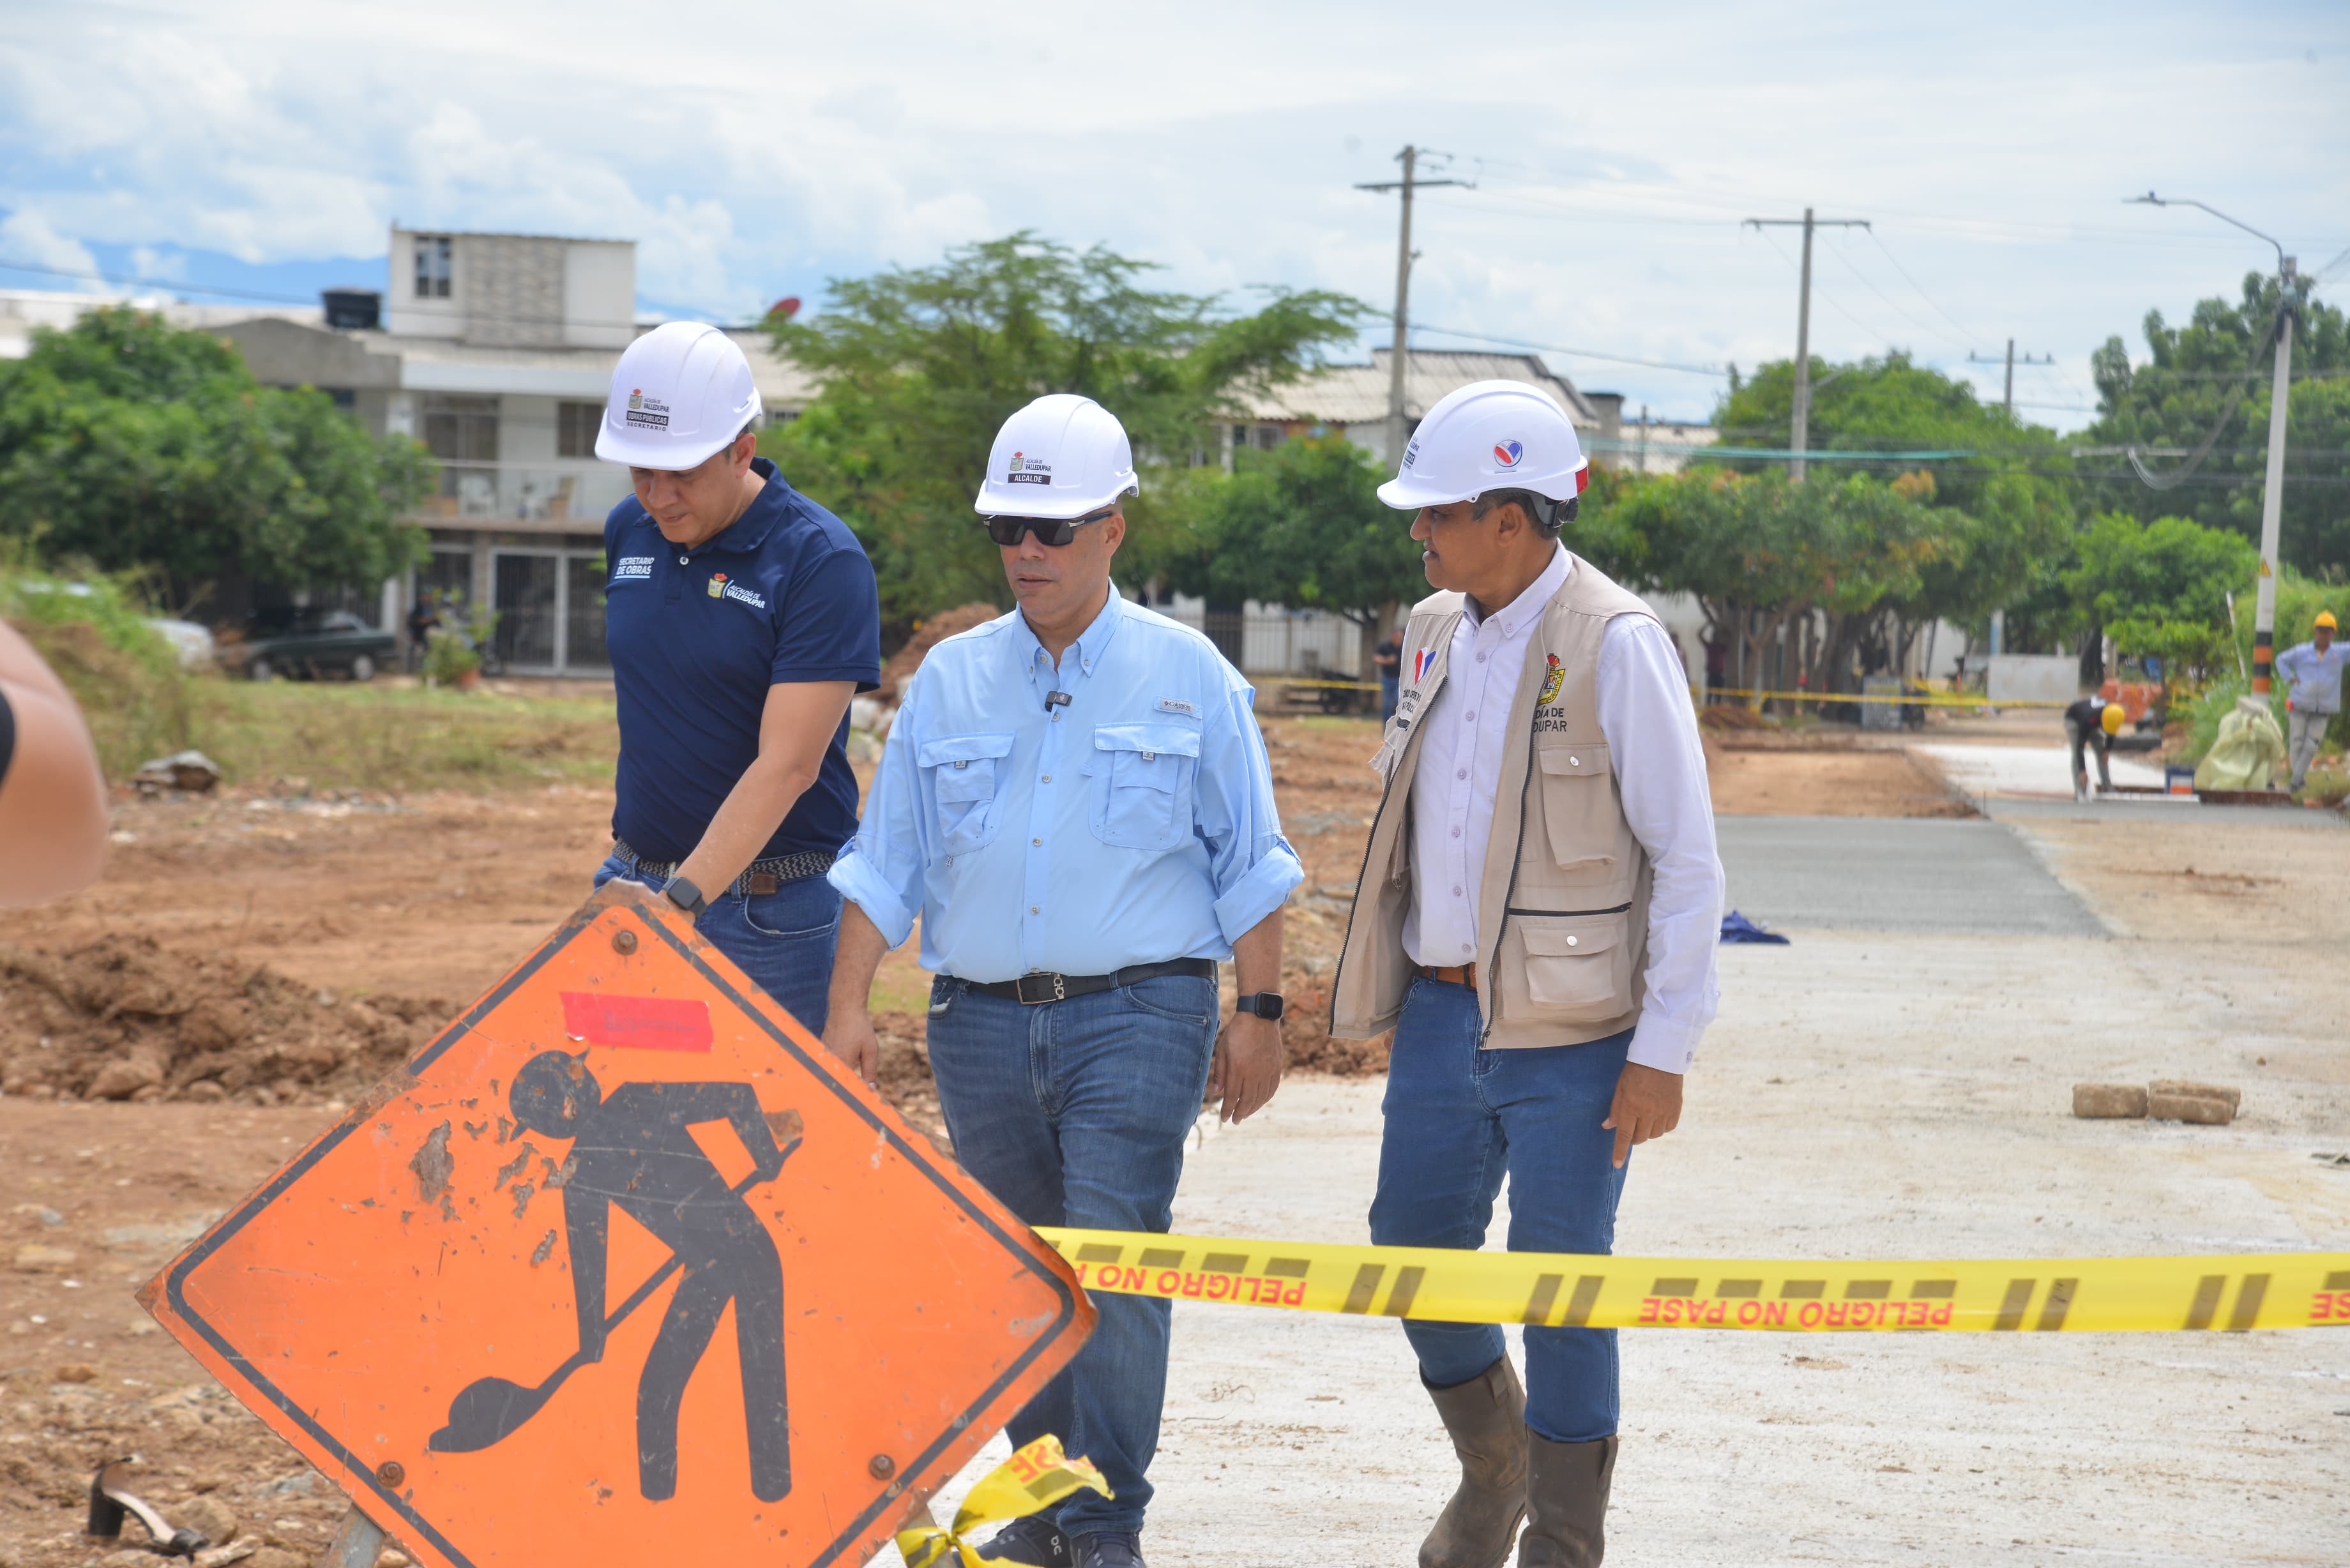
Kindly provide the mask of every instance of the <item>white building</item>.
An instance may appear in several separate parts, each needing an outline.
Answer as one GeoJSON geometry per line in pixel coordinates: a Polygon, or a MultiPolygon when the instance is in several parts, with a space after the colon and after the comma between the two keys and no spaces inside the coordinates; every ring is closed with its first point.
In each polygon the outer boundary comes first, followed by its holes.
{"type": "Polygon", "coordinates": [[[228,324],[265,317],[316,325],[323,320],[323,308],[316,306],[267,306],[189,304],[153,294],[31,290],[0,290],[0,359],[22,358],[29,353],[36,329],[70,330],[88,312],[106,306],[127,306],[159,315],[175,327],[215,329],[228,324]]]}
{"type": "MultiPolygon", "coordinates": [[[[494,647],[515,673],[608,674],[603,631],[602,521],[629,488],[626,470],[594,458],[594,441],[618,353],[649,325],[636,322],[634,242],[392,230],[386,288],[380,302],[346,293],[331,300],[338,324],[247,318],[223,328],[263,382],[325,389],[373,432],[410,434],[440,460],[439,485],[415,517],[432,537],[431,565],[405,580],[385,584],[378,613],[387,624],[400,622],[421,591],[445,607],[456,601],[494,611],[494,647]]],[[[764,332],[728,329],[748,356],[770,422],[795,417],[816,390],[814,382],[775,355],[764,332]]]]}

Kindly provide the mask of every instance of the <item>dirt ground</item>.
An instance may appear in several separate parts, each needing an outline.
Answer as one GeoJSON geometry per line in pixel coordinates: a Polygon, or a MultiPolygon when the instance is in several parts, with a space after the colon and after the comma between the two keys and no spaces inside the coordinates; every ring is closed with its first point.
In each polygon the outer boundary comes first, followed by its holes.
{"type": "MultiPolygon", "coordinates": [[[[487,989],[580,901],[608,839],[608,794],[553,784],[533,793],[303,795],[253,792],[121,801],[109,870],[95,889],[57,907],[0,916],[0,1568],[54,1568],[99,1561],[113,1548],[79,1533],[88,1479],[101,1460],[136,1451],[141,1484],[156,1501],[253,1548],[254,1568],[290,1568],[313,1557],[342,1509],[333,1491],[217,1389],[132,1303],[136,1286],[463,1003],[487,989]]],[[[1384,1069],[1384,1046],[1330,1042],[1317,1028],[1375,805],[1368,722],[1308,717],[1271,719],[1265,727],[1286,827],[1308,871],[1288,913],[1292,1067],[1357,1074],[1384,1069]]],[[[1825,736],[1797,751],[1737,734],[1709,746],[1718,810],[1928,816],[1962,810],[1899,751],[1825,736]]],[[[2287,921],[2294,904],[2252,847],[2197,855],[2196,872],[2098,860],[2124,918],[2168,877],[2217,907],[2287,921]]],[[[919,1126],[937,1127],[919,1042],[927,982],[907,947],[886,965],[876,1002],[889,1047],[889,1088],[919,1126]]],[[[2083,829],[2082,856],[2095,860],[2095,832],[2083,829]]]]}

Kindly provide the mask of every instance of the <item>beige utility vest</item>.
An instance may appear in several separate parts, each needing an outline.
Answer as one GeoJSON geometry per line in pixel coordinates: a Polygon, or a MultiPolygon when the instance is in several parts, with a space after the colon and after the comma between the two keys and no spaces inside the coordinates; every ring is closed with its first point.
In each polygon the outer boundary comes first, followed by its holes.
{"type": "MultiPolygon", "coordinates": [[[[1634,1026],[1641,1011],[1651,867],[1626,817],[1596,707],[1596,670],[1605,628],[1617,615],[1654,616],[1642,600],[1575,556],[1565,586],[1541,614],[1513,698],[1477,911],[1479,1000],[1488,1048],[1519,1048],[1587,1043],[1634,1026]]],[[[1463,595],[1446,591],[1415,605],[1403,640],[1404,674],[1411,675],[1417,650],[1429,649],[1434,661],[1422,678],[1405,682],[1374,763],[1385,783],[1333,988],[1331,1034],[1367,1039],[1395,1026],[1414,970],[1401,945],[1405,916],[1414,894],[1410,867],[1410,795],[1426,716],[1447,679],[1453,634],[1465,610],[1463,595]]]]}

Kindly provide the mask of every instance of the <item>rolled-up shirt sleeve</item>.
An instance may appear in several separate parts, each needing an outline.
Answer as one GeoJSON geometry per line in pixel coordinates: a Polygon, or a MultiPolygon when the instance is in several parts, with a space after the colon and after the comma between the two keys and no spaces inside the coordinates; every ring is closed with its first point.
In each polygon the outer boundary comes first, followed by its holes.
{"type": "Polygon", "coordinates": [[[1679,1075],[1689,1070],[1699,1040],[1719,1007],[1717,955],[1725,882],[1718,853],[1705,760],[1682,666],[1669,636],[1659,624],[1644,616],[1626,615],[1612,620],[1603,635],[1596,681],[1599,722],[1607,737],[1627,823],[1648,853],[1654,873],[1648,911],[1645,1001],[1627,1055],[1630,1061],[1679,1075]]]}
{"type": "Polygon", "coordinates": [[[1284,903],[1288,895],[1304,878],[1304,867],[1282,831],[1266,750],[1253,715],[1253,690],[1236,680],[1229,682],[1224,701],[1212,707],[1204,719],[1195,794],[1198,831],[1209,853],[1216,919],[1227,943],[1235,941],[1284,903]]]}
{"type": "Polygon", "coordinates": [[[926,853],[915,742],[919,728],[918,703],[921,682],[918,673],[888,733],[880,764],[870,788],[856,837],[828,870],[827,880],[847,899],[860,907],[892,950],[907,940],[922,903],[926,853]]]}

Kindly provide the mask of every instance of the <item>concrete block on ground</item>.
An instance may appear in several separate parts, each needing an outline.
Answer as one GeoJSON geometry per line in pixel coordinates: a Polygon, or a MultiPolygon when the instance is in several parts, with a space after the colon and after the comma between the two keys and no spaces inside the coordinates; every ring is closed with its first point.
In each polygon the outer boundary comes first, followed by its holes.
{"type": "Polygon", "coordinates": [[[2073,1092],[2073,1115],[2085,1118],[2139,1118],[2147,1116],[2148,1095],[2146,1088],[2138,1085],[2083,1083],[2074,1085],[2073,1092]]]}
{"type": "Polygon", "coordinates": [[[2223,1099],[2229,1104],[2231,1113],[2241,1109],[2241,1090],[2235,1087],[2185,1080],[2155,1080],[2147,1085],[2148,1095],[2169,1095],[2223,1099]]]}
{"type": "Polygon", "coordinates": [[[2236,1108],[2227,1099],[2216,1096],[2150,1093],[2147,1097],[2148,1117],[2206,1125],[2226,1125],[2233,1119],[2236,1108]]]}

